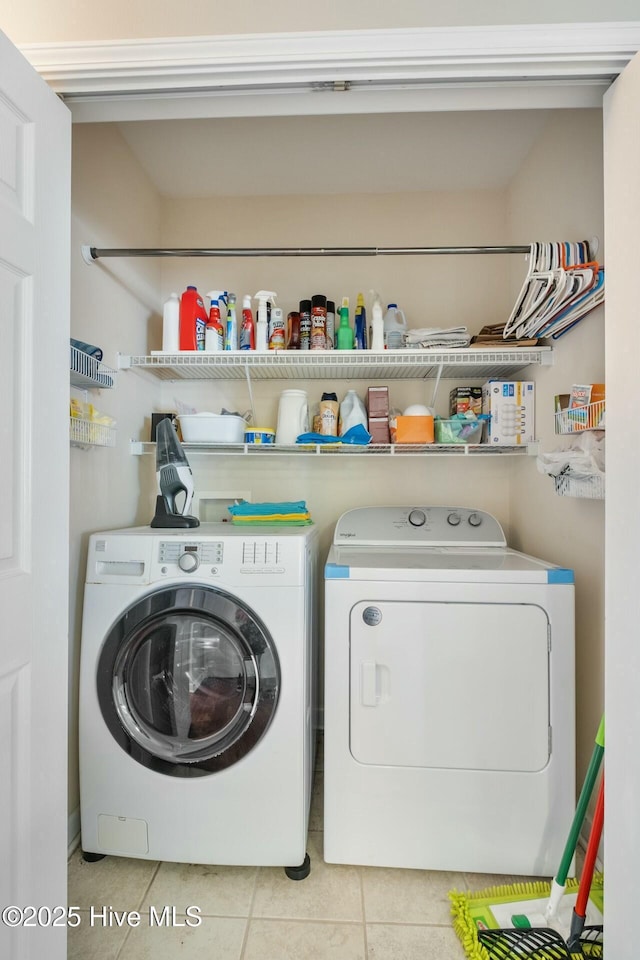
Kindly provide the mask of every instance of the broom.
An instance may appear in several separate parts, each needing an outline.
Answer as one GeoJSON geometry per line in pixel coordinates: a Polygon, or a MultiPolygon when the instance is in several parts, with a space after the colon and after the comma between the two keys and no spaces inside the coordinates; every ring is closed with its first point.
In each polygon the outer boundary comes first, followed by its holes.
{"type": "MultiPolygon", "coordinates": [[[[512,956],[561,958],[568,956],[565,940],[554,929],[545,929],[558,920],[558,908],[568,885],[575,891],[577,887],[575,880],[567,881],[568,873],[576,848],[578,838],[596,782],[604,751],[604,717],[602,717],[596,737],[591,759],[579,798],[576,810],[558,870],[549,890],[548,884],[538,883],[523,883],[508,887],[495,888],[469,897],[454,890],[449,895],[453,905],[454,927],[469,957],[480,960],[512,956]],[[486,931],[496,923],[489,903],[521,901],[539,899],[546,890],[548,897],[545,912],[533,914],[513,914],[511,920],[516,929],[501,932],[512,936],[513,941],[524,943],[524,953],[497,952],[491,956],[480,942],[478,930],[486,931]],[[535,940],[544,952],[536,954],[529,951],[528,947],[534,948],[535,940]],[[556,944],[558,953],[548,952],[552,943],[556,944]],[[537,925],[541,925],[543,929],[534,929],[531,920],[537,925]]],[[[492,934],[500,933],[493,928],[492,934]]],[[[503,938],[502,947],[507,949],[503,938]]]]}

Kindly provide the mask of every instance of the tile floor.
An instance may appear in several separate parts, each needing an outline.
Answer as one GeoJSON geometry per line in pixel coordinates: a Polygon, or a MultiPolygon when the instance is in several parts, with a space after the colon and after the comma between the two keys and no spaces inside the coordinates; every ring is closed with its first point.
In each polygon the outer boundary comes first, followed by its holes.
{"type": "Polygon", "coordinates": [[[282,868],[224,867],[166,863],[111,857],[95,863],[85,863],[77,850],[69,861],[69,903],[80,907],[82,923],[69,931],[68,960],[295,960],[452,960],[463,960],[464,954],[450,924],[448,893],[449,889],[482,889],[495,883],[510,883],[516,878],[325,864],[322,858],[322,752],[319,748],[307,850],[311,858],[311,874],[302,882],[289,881],[282,868]],[[184,922],[187,905],[199,905],[203,922],[197,927],[151,926],[148,909],[153,905],[159,913],[167,903],[176,907],[176,919],[184,922]],[[121,928],[94,915],[106,906],[116,911],[140,911],[141,926],[121,928]]]}

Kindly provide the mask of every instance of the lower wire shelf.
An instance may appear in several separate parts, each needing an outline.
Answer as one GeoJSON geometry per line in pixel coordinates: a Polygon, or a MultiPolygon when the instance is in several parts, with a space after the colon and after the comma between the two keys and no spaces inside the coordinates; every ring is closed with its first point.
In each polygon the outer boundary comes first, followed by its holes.
{"type": "MultiPolygon", "coordinates": [[[[493,447],[487,444],[372,444],[365,446],[338,443],[334,444],[298,444],[288,445],[239,443],[235,444],[189,443],[181,443],[185,453],[208,455],[234,455],[263,457],[276,456],[378,456],[395,457],[418,456],[456,456],[460,457],[497,456],[535,456],[538,451],[538,442],[532,442],[525,445],[493,447]]],[[[131,453],[136,456],[155,453],[156,443],[131,440],[131,453]]]]}

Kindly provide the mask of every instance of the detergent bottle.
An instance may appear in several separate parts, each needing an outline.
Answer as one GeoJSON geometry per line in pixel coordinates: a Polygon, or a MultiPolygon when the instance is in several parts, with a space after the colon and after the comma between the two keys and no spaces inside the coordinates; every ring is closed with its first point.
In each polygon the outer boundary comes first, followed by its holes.
{"type": "Polygon", "coordinates": [[[205,342],[205,331],[207,320],[207,314],[204,303],[195,286],[189,285],[183,293],[180,300],[179,321],[179,331],[180,335],[179,344],[181,351],[204,350],[205,342]]]}
{"type": "Polygon", "coordinates": [[[269,336],[267,303],[275,300],[277,294],[272,291],[261,290],[257,292],[254,298],[258,301],[257,327],[256,340],[256,350],[265,353],[268,349],[269,336]]]}
{"type": "Polygon", "coordinates": [[[346,349],[351,350],[354,346],[354,334],[349,322],[349,301],[348,297],[343,297],[340,309],[340,324],[337,331],[337,341],[336,345],[337,349],[342,350],[346,349]]]}
{"type": "Polygon", "coordinates": [[[210,311],[205,333],[205,346],[204,348],[206,352],[221,352],[224,348],[224,329],[221,322],[219,304],[219,296],[224,294],[219,291],[210,291],[207,295],[210,299],[210,311]]]}
{"type": "Polygon", "coordinates": [[[378,293],[372,290],[371,293],[373,298],[372,315],[372,321],[370,331],[370,350],[383,351],[385,346],[384,335],[384,323],[381,302],[378,293]]]}
{"type": "Polygon", "coordinates": [[[180,300],[178,294],[173,292],[163,306],[163,324],[162,351],[168,353],[177,353],[179,350],[179,328],[180,300]]]}
{"type": "Polygon", "coordinates": [[[405,316],[403,312],[396,303],[389,303],[387,309],[387,311],[384,317],[384,337],[386,349],[399,349],[404,348],[405,336],[407,329],[407,324],[405,316]]]}
{"type": "Polygon", "coordinates": [[[242,322],[240,334],[240,350],[255,350],[255,326],[251,306],[251,299],[250,295],[245,295],[243,299],[242,322]]]}

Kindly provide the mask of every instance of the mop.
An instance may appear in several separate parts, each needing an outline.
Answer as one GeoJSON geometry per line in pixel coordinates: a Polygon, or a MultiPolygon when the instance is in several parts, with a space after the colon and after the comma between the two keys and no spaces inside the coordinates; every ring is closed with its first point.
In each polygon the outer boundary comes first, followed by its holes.
{"type": "MultiPolygon", "coordinates": [[[[546,882],[526,882],[493,888],[477,893],[464,893],[454,890],[449,895],[452,904],[453,926],[470,960],[490,960],[501,957],[568,957],[564,937],[570,936],[572,895],[578,892],[578,881],[567,878],[589,802],[595,786],[604,750],[604,718],[602,718],[595,741],[592,755],[558,871],[551,885],[546,882]],[[523,944],[514,952],[490,953],[480,941],[479,931],[509,930],[509,937],[523,944]],[[543,948],[555,939],[563,952],[529,952],[529,947],[543,948]]],[[[589,923],[597,925],[602,923],[603,895],[602,877],[598,875],[590,882],[589,923]]]]}

